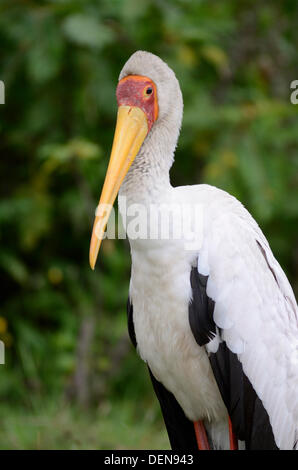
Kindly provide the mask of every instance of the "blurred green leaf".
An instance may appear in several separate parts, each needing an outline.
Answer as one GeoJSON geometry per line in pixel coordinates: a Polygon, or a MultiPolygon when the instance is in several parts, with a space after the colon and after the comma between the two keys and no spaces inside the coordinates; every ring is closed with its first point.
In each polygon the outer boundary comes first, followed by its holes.
{"type": "Polygon", "coordinates": [[[63,25],[63,29],[68,39],[72,42],[80,45],[87,46],[95,47],[100,49],[102,48],[113,40],[113,35],[111,30],[103,24],[99,22],[96,18],[82,14],[76,14],[70,16],[66,18],[63,25]]]}
{"type": "Polygon", "coordinates": [[[28,277],[28,272],[25,264],[12,253],[2,251],[0,254],[0,267],[6,271],[14,280],[21,284],[23,284],[27,281],[28,277]]]}
{"type": "Polygon", "coordinates": [[[290,82],[297,78],[297,41],[298,3],[294,1],[259,2],[167,0],[160,1],[116,0],[64,0],[45,2],[26,2],[2,0],[0,7],[0,79],[5,82],[6,104],[0,106],[0,172],[1,176],[0,235],[1,314],[6,320],[6,366],[1,368],[0,392],[1,402],[1,446],[13,448],[85,448],[131,446],[166,446],[167,442],[145,368],[127,341],[125,308],[129,284],[130,266],[128,241],[106,240],[102,243],[100,262],[94,273],[90,270],[88,259],[89,244],[95,209],[103,182],[112,145],[117,109],[115,92],[121,67],[135,50],[148,50],[157,54],[172,67],[180,83],[184,100],[184,119],[171,176],[173,185],[209,183],[228,191],[241,200],[259,223],[294,288],[298,292],[297,228],[298,224],[298,106],[290,103],[290,82]],[[82,371],[87,398],[83,413],[75,411],[76,403],[82,405],[79,387],[82,371]]]}

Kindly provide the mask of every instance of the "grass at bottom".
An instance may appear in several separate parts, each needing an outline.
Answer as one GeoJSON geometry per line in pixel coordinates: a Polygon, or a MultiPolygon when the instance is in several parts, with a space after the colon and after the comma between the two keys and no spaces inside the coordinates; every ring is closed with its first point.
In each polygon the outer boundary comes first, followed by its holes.
{"type": "Polygon", "coordinates": [[[132,401],[123,401],[116,403],[107,402],[96,409],[85,411],[68,403],[57,401],[44,402],[40,401],[34,403],[33,409],[9,406],[3,403],[0,406],[1,425],[0,430],[0,449],[109,449],[113,450],[120,449],[169,449],[169,443],[163,423],[157,414],[154,406],[142,413],[137,412],[132,401]]]}

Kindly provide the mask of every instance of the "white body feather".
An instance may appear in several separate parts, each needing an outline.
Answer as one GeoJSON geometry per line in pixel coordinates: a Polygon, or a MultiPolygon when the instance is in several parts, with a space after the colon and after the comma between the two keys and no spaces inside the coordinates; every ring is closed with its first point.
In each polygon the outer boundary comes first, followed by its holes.
{"type": "MultiPolygon", "coordinates": [[[[222,432],[227,421],[227,413],[212,373],[207,354],[217,349],[219,341],[216,337],[206,348],[198,346],[191,332],[188,317],[188,307],[191,297],[190,274],[191,267],[197,263],[199,272],[208,276],[207,295],[215,301],[214,321],[223,333],[223,337],[231,351],[237,354],[246,374],[268,413],[277,445],[282,449],[292,449],[298,438],[298,336],[297,305],[289,282],[274,257],[265,238],[257,224],[240,202],[225,192],[211,186],[203,185],[173,188],[169,181],[169,172],[180,128],[182,115],[182,100],[179,85],[172,71],[157,57],[144,52],[137,52],[129,60],[122,70],[120,78],[131,73],[149,76],[157,85],[159,105],[159,117],[145,141],[121,187],[121,195],[127,198],[127,207],[135,203],[146,205],[167,203],[186,204],[200,204],[203,210],[202,231],[202,244],[196,251],[185,250],[185,240],[130,240],[132,260],[130,294],[133,306],[133,317],[139,353],[148,364],[156,378],[174,395],[190,420],[204,419],[212,424],[218,446],[228,447],[227,434],[222,432]]],[[[124,217],[125,208],[120,205],[120,211],[124,217]]]]}
{"type": "MultiPolygon", "coordinates": [[[[197,252],[185,250],[185,240],[130,240],[132,261],[130,292],[134,311],[134,323],[139,352],[143,360],[147,362],[156,378],[174,395],[190,420],[204,419],[220,427],[220,423],[227,422],[227,415],[208,360],[206,349],[197,345],[190,328],[188,317],[188,306],[191,299],[190,269],[198,259],[198,272],[208,276],[207,293],[215,302],[214,320],[223,332],[223,337],[231,351],[237,353],[245,372],[263,403],[268,413],[277,445],[283,449],[290,449],[297,439],[298,405],[298,331],[296,302],[291,288],[281,268],[274,258],[265,238],[255,221],[237,200],[223,191],[206,185],[190,187],[170,188],[161,194],[161,200],[182,205],[191,201],[203,207],[203,245],[197,252]],[[258,243],[262,246],[269,263],[269,267],[258,243]]],[[[218,344],[215,339],[207,349],[214,351],[218,344]]]]}

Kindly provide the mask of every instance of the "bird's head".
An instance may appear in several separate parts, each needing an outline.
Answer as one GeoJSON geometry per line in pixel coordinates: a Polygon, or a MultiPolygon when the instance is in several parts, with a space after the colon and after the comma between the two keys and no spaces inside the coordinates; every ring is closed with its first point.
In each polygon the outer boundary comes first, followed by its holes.
{"type": "Polygon", "coordinates": [[[121,185],[132,163],[136,159],[143,144],[154,135],[158,138],[167,135],[168,139],[168,147],[174,151],[181,123],[183,105],[180,87],[173,71],[159,57],[144,51],[137,51],[129,59],[124,66],[120,74],[116,92],[118,107],[118,112],[113,144],[109,163],[94,223],[90,247],[90,266],[94,269],[100,246],[111,210],[121,185]]]}

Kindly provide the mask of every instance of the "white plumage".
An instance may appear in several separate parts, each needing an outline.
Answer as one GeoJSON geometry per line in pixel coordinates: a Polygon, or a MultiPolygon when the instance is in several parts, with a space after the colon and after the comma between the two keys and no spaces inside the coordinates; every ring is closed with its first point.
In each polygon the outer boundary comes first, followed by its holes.
{"type": "Polygon", "coordinates": [[[237,354],[243,366],[243,370],[252,384],[268,413],[277,445],[282,449],[293,449],[293,444],[297,442],[298,422],[298,336],[297,307],[292,289],[281,268],[275,259],[265,238],[255,221],[239,202],[227,194],[220,192],[217,199],[214,189],[209,188],[211,202],[207,207],[210,216],[206,234],[201,252],[205,262],[203,269],[208,276],[207,293],[215,302],[214,318],[217,325],[223,329],[223,338],[231,350],[237,354]]]}
{"type": "MultiPolygon", "coordinates": [[[[131,245],[132,267],[130,293],[134,309],[134,321],[139,353],[148,364],[156,377],[173,393],[188,417],[192,420],[207,418],[219,425],[225,422],[226,414],[204,347],[199,347],[195,341],[188,323],[188,305],[191,297],[190,278],[190,267],[198,260],[198,272],[208,276],[207,293],[215,302],[214,321],[223,331],[223,337],[231,351],[237,353],[245,372],[263,403],[269,415],[277,445],[282,449],[291,449],[297,440],[298,406],[298,336],[297,307],[293,292],[281,268],[275,259],[261,230],[245,208],[234,198],[225,192],[207,185],[189,187],[170,188],[171,198],[161,194],[161,201],[169,200],[182,204],[191,201],[202,204],[204,211],[203,245],[198,252],[185,251],[183,240],[164,241],[132,240],[131,245]]],[[[214,351],[217,338],[205,348],[214,351]]]]}
{"type": "Polygon", "coordinates": [[[155,377],[173,394],[190,420],[204,420],[218,447],[228,448],[228,434],[222,431],[227,420],[227,412],[211,369],[208,354],[216,351],[221,341],[225,341],[229,349],[238,356],[244,371],[268,413],[277,446],[282,449],[297,447],[298,431],[298,335],[297,304],[289,282],[272,253],[266,239],[257,224],[240,202],[222,190],[206,185],[189,186],[173,188],[169,180],[169,172],[181,124],[183,106],[180,88],[175,75],[160,58],[139,50],[128,60],[119,76],[140,75],[148,77],[155,82],[158,94],[159,116],[145,140],[121,187],[120,194],[126,197],[126,208],[120,204],[120,211],[125,219],[125,212],[132,204],[157,205],[163,215],[163,204],[200,205],[203,214],[201,227],[202,237],[200,246],[193,250],[186,249],[184,237],[177,240],[130,240],[132,264],[130,295],[133,306],[133,319],[139,354],[148,364],[155,377]],[[205,346],[200,347],[195,340],[189,324],[188,308],[192,295],[190,280],[190,270],[196,265],[199,273],[208,276],[207,294],[215,303],[214,320],[221,333],[205,346]]]}

